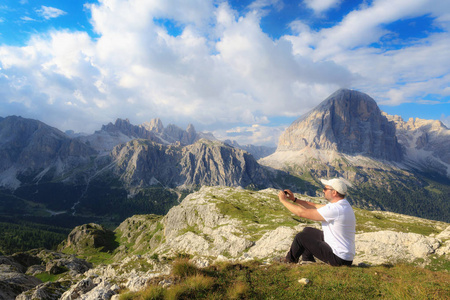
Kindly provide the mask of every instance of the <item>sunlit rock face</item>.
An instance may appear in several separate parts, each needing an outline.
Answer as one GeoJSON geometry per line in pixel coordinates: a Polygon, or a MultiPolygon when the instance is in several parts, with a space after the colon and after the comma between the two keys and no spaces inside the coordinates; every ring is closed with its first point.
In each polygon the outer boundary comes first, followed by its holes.
{"type": "Polygon", "coordinates": [[[309,113],[301,117],[292,124],[279,139],[277,151],[291,151],[302,150],[306,148],[337,151],[341,153],[353,155],[357,154],[385,160],[398,161],[402,160],[402,150],[395,134],[395,124],[391,122],[382,114],[375,101],[366,94],[352,90],[340,89],[329,97],[309,113]]]}

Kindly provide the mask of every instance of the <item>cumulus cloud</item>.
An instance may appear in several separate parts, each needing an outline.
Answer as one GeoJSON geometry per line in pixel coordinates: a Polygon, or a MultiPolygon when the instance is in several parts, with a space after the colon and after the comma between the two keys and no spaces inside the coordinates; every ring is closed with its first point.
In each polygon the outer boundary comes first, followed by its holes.
{"type": "Polygon", "coordinates": [[[54,18],[60,17],[61,16],[67,14],[66,12],[57,8],[45,6],[41,6],[41,8],[36,10],[37,13],[47,20],[54,18]]]}
{"type": "MultiPolygon", "coordinates": [[[[111,0],[85,6],[91,11],[91,22],[97,37],[93,38],[85,32],[53,31],[33,36],[24,47],[0,46],[0,100],[2,116],[18,113],[42,120],[61,129],[91,132],[116,118],[128,118],[136,125],[159,116],[165,123],[185,124],[193,123],[198,130],[209,129],[223,139],[232,137],[242,144],[275,144],[280,133],[288,124],[278,124],[274,127],[269,124],[272,118],[279,117],[295,118],[307,112],[340,87],[357,88],[386,104],[398,104],[429,93],[448,94],[450,58],[446,54],[450,41],[447,30],[432,34],[400,49],[383,50],[372,46],[389,33],[383,24],[423,15],[433,16],[436,25],[446,29],[448,19],[443,16],[450,11],[444,4],[440,4],[440,10],[424,1],[379,0],[350,13],[336,26],[316,31],[300,19],[290,24],[293,35],[271,39],[261,28],[262,9],[279,9],[283,2],[276,0],[256,0],[243,15],[232,9],[228,3],[205,0],[184,1],[168,0],[162,1],[111,0]],[[168,22],[180,31],[175,35],[167,26],[168,22]]],[[[322,12],[340,1],[308,1],[308,5],[322,12]]],[[[64,11],[47,9],[43,6],[40,13],[49,18],[60,16],[64,11]]]]}
{"type": "Polygon", "coordinates": [[[220,140],[224,140],[229,139],[237,141],[240,145],[255,144],[269,146],[273,146],[277,144],[279,136],[286,130],[287,126],[280,126],[272,127],[261,125],[256,124],[252,126],[248,126],[236,127],[229,129],[221,129],[213,131],[214,136],[220,140]]]}

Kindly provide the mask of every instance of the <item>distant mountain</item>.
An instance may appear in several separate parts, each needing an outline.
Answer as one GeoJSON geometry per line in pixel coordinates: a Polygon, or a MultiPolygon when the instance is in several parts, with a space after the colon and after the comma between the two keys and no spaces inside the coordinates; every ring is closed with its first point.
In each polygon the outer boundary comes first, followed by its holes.
{"type": "Polygon", "coordinates": [[[178,143],[181,145],[189,145],[202,138],[213,140],[215,140],[214,135],[202,133],[197,133],[193,125],[189,124],[186,130],[184,130],[175,125],[170,124],[166,127],[164,127],[160,119],[157,118],[139,125],[132,125],[128,119],[117,119],[114,124],[110,123],[106,125],[103,125],[100,131],[96,131],[94,134],[81,137],[79,139],[102,153],[108,153],[117,145],[128,142],[134,139],[144,139],[166,145],[178,143]]]}
{"type": "Polygon", "coordinates": [[[211,135],[197,132],[191,124],[185,131],[174,125],[164,127],[159,119],[136,126],[125,120],[119,119],[91,135],[70,137],[66,134],[39,121],[17,117],[0,118],[0,216],[28,216],[34,220],[38,216],[59,216],[54,218],[55,222],[65,215],[73,219],[72,224],[81,217],[102,218],[113,218],[118,222],[138,212],[163,214],[178,201],[182,194],[205,185],[216,185],[251,188],[256,189],[273,185],[267,170],[261,167],[249,153],[218,141],[211,135]]]}
{"type": "Polygon", "coordinates": [[[182,186],[188,188],[203,186],[238,186],[256,188],[261,188],[271,184],[265,171],[249,153],[229,146],[221,142],[202,139],[192,144],[183,147],[179,145],[165,145],[146,140],[138,139],[116,146],[111,153],[114,165],[113,171],[128,187],[146,187],[154,185],[160,185],[173,188],[182,186]]]}
{"type": "Polygon", "coordinates": [[[38,183],[44,176],[52,178],[59,176],[88,163],[92,155],[96,155],[96,151],[85,144],[75,139],[72,139],[62,132],[39,121],[13,116],[0,119],[0,186],[8,187],[13,189],[18,188],[21,184],[21,180],[31,180],[38,183]],[[31,179],[24,179],[30,175],[31,179]]]}
{"type": "Polygon", "coordinates": [[[279,162],[290,162],[297,164],[308,162],[312,158],[324,164],[329,164],[340,158],[354,158],[351,163],[357,166],[366,166],[371,164],[389,169],[396,168],[410,170],[431,171],[450,178],[450,130],[439,121],[431,120],[411,119],[406,123],[398,116],[391,116],[381,112],[374,100],[367,95],[357,91],[342,89],[334,93],[314,109],[292,123],[280,137],[276,152],[272,155],[261,160],[262,163],[276,167],[279,162]]]}
{"type": "Polygon", "coordinates": [[[436,120],[410,119],[405,123],[400,116],[391,116],[386,114],[386,117],[396,125],[396,135],[400,144],[401,144],[404,152],[404,157],[403,162],[411,168],[426,172],[435,172],[450,178],[450,130],[441,122],[436,120]]]}

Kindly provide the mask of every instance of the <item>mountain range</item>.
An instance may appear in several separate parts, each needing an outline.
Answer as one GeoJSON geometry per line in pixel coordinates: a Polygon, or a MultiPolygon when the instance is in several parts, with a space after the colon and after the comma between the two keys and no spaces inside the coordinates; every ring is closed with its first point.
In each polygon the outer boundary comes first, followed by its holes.
{"type": "Polygon", "coordinates": [[[127,120],[120,119],[106,125],[91,135],[76,135],[71,132],[64,133],[39,121],[13,116],[0,118],[0,208],[3,215],[27,217],[33,216],[41,221],[50,216],[55,223],[60,218],[89,218],[95,221],[99,218],[116,224],[137,213],[149,213],[164,214],[187,194],[203,186],[227,186],[258,190],[266,188],[289,188],[306,195],[319,196],[319,177],[343,177],[351,187],[349,198],[353,205],[368,209],[385,210],[449,222],[450,218],[450,205],[447,198],[450,193],[450,131],[439,121],[412,119],[405,122],[398,116],[390,116],[382,112],[370,96],[357,91],[342,89],[335,92],[314,109],[291,124],[280,138],[277,150],[249,145],[241,146],[232,141],[221,142],[208,133],[197,132],[192,124],[185,130],[171,124],[165,128],[159,118],[140,125],[133,125],[127,120]]]}

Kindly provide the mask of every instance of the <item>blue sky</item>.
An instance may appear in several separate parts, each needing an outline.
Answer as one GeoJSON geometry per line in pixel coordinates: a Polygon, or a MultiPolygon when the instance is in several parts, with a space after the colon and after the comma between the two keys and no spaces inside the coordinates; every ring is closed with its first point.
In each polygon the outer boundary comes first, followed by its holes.
{"type": "Polygon", "coordinates": [[[159,117],[165,125],[172,123],[185,128],[190,122],[200,131],[210,131],[220,139],[232,138],[243,144],[275,145],[282,131],[300,116],[313,108],[339,88],[351,88],[366,93],[376,100],[383,111],[402,116],[405,121],[411,117],[440,120],[450,127],[450,2],[433,0],[384,0],[362,1],[320,0],[289,1],[285,0],[227,1],[189,0],[106,0],[100,1],[64,0],[3,0],[0,4],[0,116],[17,115],[40,120],[59,129],[90,133],[117,118],[128,118],[135,125],[159,117]]]}

